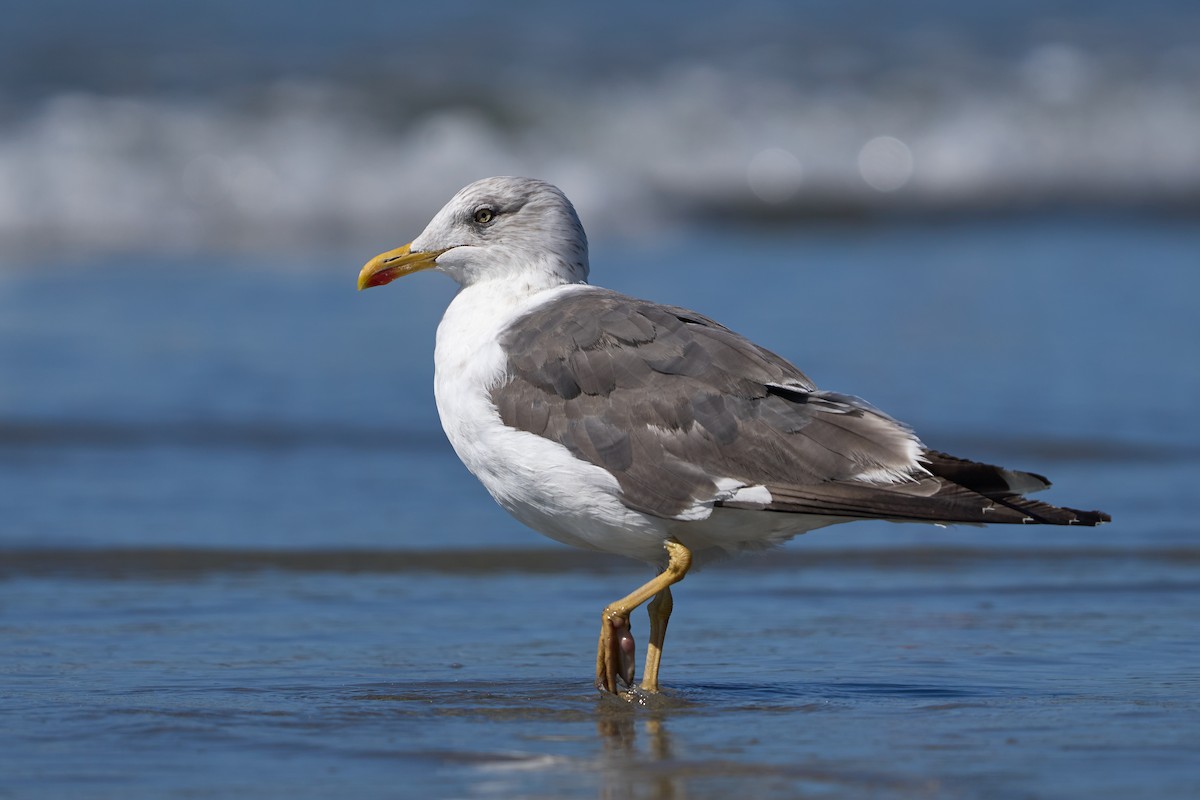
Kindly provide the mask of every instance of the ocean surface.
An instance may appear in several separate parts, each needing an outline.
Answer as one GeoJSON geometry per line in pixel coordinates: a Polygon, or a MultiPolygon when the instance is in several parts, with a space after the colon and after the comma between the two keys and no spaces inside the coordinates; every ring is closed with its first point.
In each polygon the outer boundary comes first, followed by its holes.
{"type": "MultiPolygon", "coordinates": [[[[864,522],[813,532],[772,553],[710,565],[679,585],[663,671],[664,696],[639,707],[599,696],[590,685],[599,609],[649,577],[642,566],[549,543],[506,517],[458,463],[441,435],[431,397],[432,333],[453,285],[431,273],[362,294],[352,288],[361,261],[416,231],[351,250],[285,258],[102,258],[0,270],[0,797],[629,797],[1116,798],[1193,796],[1200,792],[1200,552],[1192,503],[1200,473],[1200,317],[1195,310],[1200,229],[1187,222],[1116,214],[761,228],[697,229],[654,239],[593,236],[593,279],[606,286],[704,311],[799,363],[822,387],[859,394],[914,426],[932,447],[1050,475],[1049,501],[1110,511],[1115,522],[1100,528],[953,528],[864,522]]],[[[633,628],[641,646],[647,625],[639,612],[633,628]]]]}

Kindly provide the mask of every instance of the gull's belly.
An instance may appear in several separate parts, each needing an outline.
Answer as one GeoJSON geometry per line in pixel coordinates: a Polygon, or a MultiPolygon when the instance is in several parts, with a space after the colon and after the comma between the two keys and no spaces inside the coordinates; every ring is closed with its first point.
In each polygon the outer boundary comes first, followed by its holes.
{"type": "Polygon", "coordinates": [[[619,485],[607,471],[576,458],[565,447],[536,435],[508,428],[493,432],[490,442],[503,457],[488,459],[488,465],[474,472],[498,503],[524,524],[558,541],[575,546],[615,553],[650,562],[660,561],[663,556],[663,542],[669,537],[664,520],[629,509],[619,500],[619,485]]]}
{"type": "Polygon", "coordinates": [[[564,446],[539,436],[504,426],[494,406],[479,394],[475,401],[438,403],[444,426],[457,455],[500,505],[520,521],[550,538],[573,546],[615,553],[652,562],[662,559],[664,541],[668,537],[665,521],[627,508],[619,499],[619,484],[606,470],[575,458],[564,446]],[[476,407],[473,413],[463,414],[463,405],[476,407]]]}

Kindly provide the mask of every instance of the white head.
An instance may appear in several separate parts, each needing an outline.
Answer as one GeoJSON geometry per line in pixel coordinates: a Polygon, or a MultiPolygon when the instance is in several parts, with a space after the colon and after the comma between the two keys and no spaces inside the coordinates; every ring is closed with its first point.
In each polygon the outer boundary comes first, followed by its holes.
{"type": "Polygon", "coordinates": [[[434,217],[421,234],[409,244],[375,257],[363,267],[359,277],[359,289],[381,285],[418,270],[435,269],[448,275],[464,287],[490,280],[523,281],[533,290],[569,283],[585,283],[589,272],[586,235],[571,203],[558,188],[541,180],[516,177],[495,177],[477,181],[460,190],[434,217]]]}

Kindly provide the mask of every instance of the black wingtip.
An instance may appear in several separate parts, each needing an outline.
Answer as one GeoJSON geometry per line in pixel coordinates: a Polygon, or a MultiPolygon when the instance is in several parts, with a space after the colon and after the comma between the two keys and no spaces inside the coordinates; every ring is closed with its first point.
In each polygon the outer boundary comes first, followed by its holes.
{"type": "Polygon", "coordinates": [[[1018,496],[1041,491],[1052,485],[1050,480],[1039,474],[1008,469],[990,464],[960,458],[935,450],[926,450],[923,455],[924,466],[933,474],[988,497],[994,498],[1018,496]]]}
{"type": "Polygon", "coordinates": [[[1109,514],[1098,510],[1086,511],[1075,509],[1064,508],[1063,511],[1068,511],[1074,514],[1076,519],[1067,522],[1070,524],[1092,527],[1111,522],[1113,518],[1109,514]]]}
{"type": "Polygon", "coordinates": [[[1095,510],[1087,511],[1066,507],[1060,507],[1018,496],[1003,498],[993,498],[993,502],[1024,515],[1020,521],[1033,524],[1064,525],[1076,525],[1088,527],[1094,527],[1111,521],[1111,516],[1107,513],[1095,510]]]}
{"type": "Polygon", "coordinates": [[[1051,485],[1050,480],[1040,474],[1013,470],[951,456],[940,451],[927,450],[924,455],[927,467],[933,475],[983,496],[1019,514],[1008,521],[1020,521],[1039,524],[1097,526],[1111,521],[1111,515],[1097,510],[1087,511],[1066,507],[1059,507],[1042,502],[1027,499],[1024,495],[1043,490],[1051,485]]]}

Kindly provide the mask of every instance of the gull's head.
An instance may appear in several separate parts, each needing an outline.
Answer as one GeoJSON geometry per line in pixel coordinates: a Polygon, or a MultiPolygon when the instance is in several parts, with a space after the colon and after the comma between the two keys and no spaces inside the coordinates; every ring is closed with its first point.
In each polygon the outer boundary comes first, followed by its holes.
{"type": "Polygon", "coordinates": [[[410,243],[375,257],[360,271],[358,289],[382,285],[418,270],[435,269],[448,275],[464,287],[485,281],[500,280],[523,283],[531,290],[564,284],[586,282],[589,271],[586,235],[571,203],[557,187],[540,180],[516,177],[494,177],[474,182],[458,192],[433,218],[422,233],[410,243]]]}

